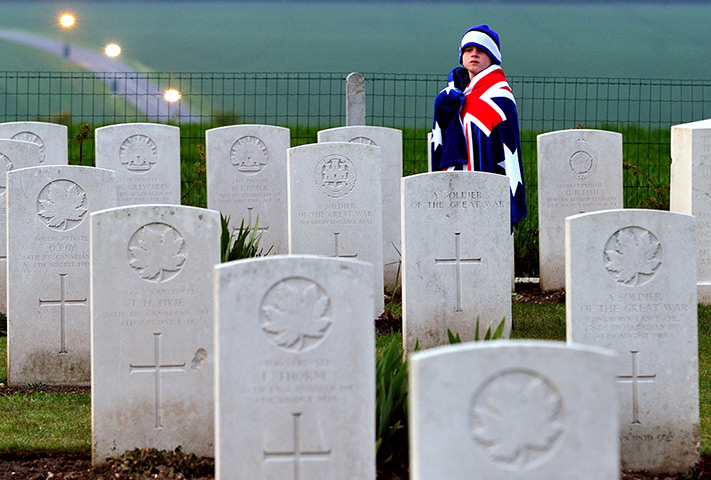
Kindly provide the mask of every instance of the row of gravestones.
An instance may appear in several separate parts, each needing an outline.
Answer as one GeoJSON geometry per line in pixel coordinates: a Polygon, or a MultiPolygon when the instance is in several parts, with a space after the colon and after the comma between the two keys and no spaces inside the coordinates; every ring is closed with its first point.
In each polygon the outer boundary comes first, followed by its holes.
{"type": "MultiPolygon", "coordinates": [[[[588,232],[582,222],[572,222],[568,239],[570,283],[568,287],[569,340],[602,345],[620,351],[617,381],[631,392],[623,397],[621,441],[624,465],[630,467],[667,469],[688,465],[698,448],[698,396],[696,364],[695,262],[693,224],[683,215],[660,212],[626,211],[592,215],[588,232]],[[598,286],[592,274],[603,258],[605,276],[598,286]],[[675,459],[658,467],[647,455],[675,459]],[[576,322],[583,324],[582,331],[593,337],[575,336],[576,322]],[[660,215],[665,217],[644,219],[633,215],[660,215]],[[573,234],[572,226],[581,224],[582,233],[573,234]],[[589,254],[602,245],[600,256],[589,254]],[[598,241],[588,245],[600,230],[598,241]],[[575,287],[575,279],[585,284],[575,287]]],[[[188,253],[204,249],[205,237],[192,249],[184,236],[194,228],[202,233],[211,230],[207,227],[172,226],[176,211],[164,212],[164,206],[153,206],[148,214],[126,212],[125,217],[144,219],[141,225],[132,229],[129,241],[109,249],[111,260],[122,261],[141,285],[135,288],[125,287],[114,269],[93,266],[91,302],[73,283],[72,268],[86,267],[87,259],[98,262],[98,252],[85,253],[89,235],[80,229],[87,212],[110,207],[113,173],[102,169],[88,169],[98,178],[96,187],[84,187],[85,179],[71,177],[83,167],[47,167],[8,173],[8,222],[24,217],[15,229],[22,232],[16,246],[9,248],[14,236],[9,233],[8,251],[19,254],[9,275],[12,279],[29,278],[39,270],[58,285],[41,284],[41,293],[23,307],[19,298],[17,311],[52,310],[59,327],[34,324],[25,337],[9,336],[9,356],[16,345],[32,341],[38,331],[57,338],[55,347],[34,353],[35,371],[54,368],[49,360],[58,360],[68,371],[87,374],[87,364],[76,361],[71,352],[89,349],[87,340],[71,346],[68,340],[73,334],[70,318],[74,309],[92,304],[95,331],[101,318],[130,330],[145,326],[150,360],[131,360],[132,354],[112,354],[127,361],[130,380],[144,378],[152,387],[152,428],[159,432],[169,428],[162,425],[167,386],[161,380],[163,374],[209,372],[210,349],[204,339],[192,345],[183,359],[163,361],[162,350],[166,341],[162,327],[185,326],[207,316],[209,323],[211,305],[202,305],[197,297],[212,297],[196,287],[206,282],[192,281],[182,288],[174,278],[187,264],[188,253]],[[104,295],[98,298],[100,281],[118,281],[104,295]],[[123,299],[127,304],[97,314],[97,309],[123,299]],[[157,293],[144,293],[146,284],[158,284],[157,293]],[[40,231],[32,232],[34,220],[44,225],[40,231]],[[24,204],[28,212],[16,209],[24,204]]],[[[496,285],[508,286],[494,276],[498,268],[510,282],[509,260],[490,268],[511,253],[506,219],[508,191],[502,177],[483,174],[437,174],[403,178],[403,213],[405,244],[403,251],[403,294],[406,299],[406,339],[423,337],[423,343],[429,339],[427,332],[459,328],[441,315],[422,319],[425,329],[418,332],[414,314],[408,315],[408,304],[423,297],[442,303],[440,311],[451,311],[460,316],[474,310],[466,302],[486,285],[471,286],[480,276],[496,285]],[[418,237],[433,244],[418,245],[418,237]],[[480,252],[470,252],[473,244],[480,252]],[[408,238],[407,231],[418,233],[408,238]]],[[[324,295],[300,281],[309,277],[297,272],[271,286],[282,285],[270,294],[249,294],[244,296],[262,300],[259,319],[262,335],[273,336],[278,347],[307,348],[324,336],[327,315],[324,295]],[[306,307],[313,310],[306,335],[284,327],[284,321],[306,307]],[[287,298],[296,291],[297,299],[287,298]]],[[[318,385],[312,390],[309,382],[328,377],[317,370],[288,370],[293,365],[280,363],[273,386],[255,386],[255,392],[324,392],[318,385]]],[[[294,431],[293,455],[271,456],[265,446],[264,458],[297,470],[297,432],[306,414],[297,408],[288,416],[294,431]]],[[[480,440],[493,452],[511,446],[511,439],[480,440]]],[[[527,462],[518,449],[512,463],[527,471],[542,462],[527,462]]],[[[140,423],[128,412],[126,417],[114,412],[104,416],[122,419],[120,425],[140,423]]],[[[552,442],[531,450],[559,451],[558,443],[552,442]]],[[[506,305],[507,300],[490,301],[485,294],[478,303],[506,305]]],[[[127,338],[118,343],[135,348],[142,342],[127,338]]],[[[106,240],[92,242],[93,247],[112,244],[106,240]]],[[[182,400],[172,408],[182,411],[179,407],[194,400],[182,400]]],[[[196,209],[203,219],[215,214],[196,209]]],[[[12,313],[8,312],[11,333],[15,325],[12,313]]],[[[334,388],[345,392],[352,390],[348,385],[334,388]]],[[[462,325],[471,330],[472,316],[462,325]]],[[[109,233],[118,228],[107,220],[109,233]]],[[[192,392],[209,392],[198,385],[192,392]]],[[[496,286],[492,295],[507,289],[496,286]]],[[[295,365],[316,367],[298,360],[295,365]]],[[[215,262],[208,259],[201,262],[209,266],[215,262]]],[[[261,379],[272,378],[266,370],[261,379]]],[[[112,232],[100,237],[113,238],[112,232]]],[[[242,310],[230,307],[230,313],[242,310]]],[[[113,341],[121,336],[114,332],[113,341]]]]}
{"type": "MultiPolygon", "coordinates": [[[[59,366],[73,375],[87,375],[90,366],[79,356],[91,353],[93,444],[95,462],[135,447],[173,448],[178,445],[202,455],[216,455],[219,478],[231,478],[231,472],[244,471],[246,477],[307,478],[334,478],[334,472],[348,471],[347,478],[371,478],[373,467],[374,370],[372,266],[364,262],[293,255],[235,262],[214,267],[219,261],[219,213],[206,209],[161,205],[106,208],[117,188],[113,172],[98,168],[59,166],[22,169],[8,173],[9,268],[11,277],[39,285],[39,292],[9,293],[10,382],[25,360],[25,375],[56,374],[59,366]],[[78,269],[90,260],[90,295],[77,288],[78,269]],[[91,341],[73,311],[91,306],[91,341]],[[45,341],[24,359],[15,352],[41,339],[45,341]],[[39,257],[40,268],[21,261],[29,256],[39,257]],[[89,212],[88,204],[103,210],[89,212]]],[[[616,478],[620,457],[624,468],[682,472],[698,457],[698,375],[697,368],[694,217],[676,213],[639,210],[613,210],[567,218],[568,300],[568,346],[524,343],[436,350],[414,355],[411,382],[411,449],[413,478],[437,478],[443,469],[458,479],[483,466],[517,478],[570,478],[573,472],[591,472],[591,478],[616,478]],[[605,353],[581,344],[607,347],[605,353]]],[[[445,296],[452,311],[469,293],[458,281],[475,277],[464,268],[484,269],[499,240],[491,233],[477,260],[463,246],[472,226],[455,217],[465,209],[480,227],[498,216],[507,239],[507,183],[504,177],[480,173],[439,172],[403,179],[405,203],[418,210],[412,198],[473,197],[465,208],[456,199],[426,208],[455,221],[442,243],[456,253],[403,258],[405,272],[429,262],[433,278],[439,268],[448,268],[451,288],[418,293],[434,302],[445,296]]],[[[447,229],[430,214],[420,218],[435,231],[447,229]]],[[[432,317],[428,329],[442,330],[441,317],[432,317]]],[[[404,278],[405,296],[415,288],[404,278]]],[[[405,215],[405,233],[412,216],[405,215]]],[[[30,375],[18,383],[38,380],[30,375]]]]}
{"type": "MultiPolygon", "coordinates": [[[[208,207],[231,217],[231,226],[237,230],[242,219],[249,228],[257,225],[262,235],[261,245],[273,254],[307,253],[356,258],[384,266],[382,271],[373,273],[376,290],[382,290],[384,285],[393,288],[399,283],[400,209],[399,181],[402,175],[402,138],[399,129],[360,127],[335,128],[318,132],[319,142],[330,143],[314,154],[314,147],[290,149],[293,171],[287,172],[287,153],[290,135],[287,128],[255,125],[241,125],[214,129],[206,131],[208,207]],[[319,155],[315,165],[298,159],[319,155]],[[381,239],[381,248],[374,248],[374,239],[381,239]],[[333,142],[352,144],[333,147],[333,142]],[[293,201],[287,206],[288,190],[293,201]],[[355,188],[356,194],[343,201],[355,188]]],[[[179,128],[165,125],[133,123],[103,127],[96,130],[96,166],[116,171],[118,196],[117,206],[139,204],[180,204],[180,169],[179,128]]],[[[66,126],[36,122],[11,122],[0,124],[0,138],[14,139],[0,144],[0,154],[5,161],[5,171],[30,166],[67,164],[66,126]],[[27,149],[21,155],[17,148],[27,149]]],[[[5,311],[6,302],[3,284],[0,310],[5,311]]],[[[382,301],[376,300],[376,315],[382,311],[382,301]]]]}
{"type": "MultiPolygon", "coordinates": [[[[540,284],[543,291],[564,288],[564,220],[568,215],[623,207],[622,166],[622,135],[613,132],[579,129],[546,133],[538,137],[538,203],[540,284]]],[[[272,253],[279,254],[289,252],[288,224],[285,198],[287,190],[286,153],[290,143],[290,134],[287,128],[255,125],[243,125],[213,129],[206,132],[207,157],[208,206],[233,218],[233,229],[242,218],[251,227],[258,219],[264,247],[273,246],[272,253]]],[[[177,127],[154,124],[123,124],[96,129],[96,163],[98,167],[117,170],[119,185],[119,205],[157,203],[180,204],[179,131],[177,127]]],[[[346,127],[320,131],[319,142],[353,142],[381,147],[381,185],[384,282],[390,289],[397,285],[401,232],[399,184],[402,173],[402,136],[399,130],[379,127],[346,127]]],[[[711,173],[704,160],[710,126],[707,121],[672,127],[672,155],[679,160],[673,164],[672,211],[691,213],[702,219],[711,216],[704,201],[711,173]]],[[[12,122],[0,125],[0,138],[11,138],[36,143],[39,147],[39,165],[67,163],[66,127],[38,122],[12,122]]],[[[332,176],[329,195],[337,203],[324,205],[322,211],[302,211],[299,224],[326,224],[356,227],[368,213],[353,211],[337,201],[357,179],[356,171],[352,182],[342,182],[337,169],[323,174],[332,176]]],[[[699,265],[700,302],[711,301],[711,254],[699,244],[699,265]]],[[[334,230],[328,246],[338,256],[355,255],[349,244],[355,235],[334,230]]],[[[7,155],[0,152],[4,156],[5,170],[14,168],[7,155]]],[[[700,235],[707,235],[705,225],[710,222],[702,222],[700,235]]],[[[338,158],[331,158],[329,165],[338,163],[338,158]]],[[[306,251],[297,246],[293,251],[306,251]]]]}

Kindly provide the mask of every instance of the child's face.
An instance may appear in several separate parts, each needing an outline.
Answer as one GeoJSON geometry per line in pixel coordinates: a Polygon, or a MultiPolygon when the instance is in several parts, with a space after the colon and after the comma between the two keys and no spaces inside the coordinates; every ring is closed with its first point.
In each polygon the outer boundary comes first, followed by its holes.
{"type": "Polygon", "coordinates": [[[479,73],[491,65],[492,61],[488,54],[485,51],[474,45],[471,45],[464,48],[462,55],[462,64],[469,72],[471,78],[479,73]]]}

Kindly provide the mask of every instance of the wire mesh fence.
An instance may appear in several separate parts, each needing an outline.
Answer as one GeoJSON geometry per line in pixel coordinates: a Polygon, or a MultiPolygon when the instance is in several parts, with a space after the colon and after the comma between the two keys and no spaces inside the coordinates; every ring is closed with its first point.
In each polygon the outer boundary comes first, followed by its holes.
{"type": "MultiPolygon", "coordinates": [[[[2,122],[36,120],[68,124],[70,133],[70,163],[93,164],[93,137],[83,141],[81,159],[72,139],[81,125],[87,124],[93,129],[106,125],[129,122],[159,122],[180,126],[182,162],[184,166],[200,161],[198,145],[204,144],[204,131],[210,128],[241,123],[275,125],[290,128],[293,146],[315,142],[318,130],[345,125],[346,114],[346,73],[178,73],[0,72],[0,118],[2,122]],[[178,101],[170,102],[163,96],[170,89],[181,93],[178,101]]],[[[517,245],[527,261],[517,263],[518,274],[535,274],[537,270],[537,204],[536,136],[543,132],[582,127],[617,131],[623,134],[625,164],[631,167],[624,173],[625,207],[652,206],[663,208],[668,204],[670,153],[670,129],[672,125],[705,119],[711,115],[711,81],[604,78],[510,77],[509,81],[516,97],[522,138],[522,152],[530,215],[517,230],[517,245]]],[[[366,124],[402,129],[404,175],[427,171],[427,134],[431,128],[434,96],[446,85],[446,75],[366,74],[366,124]]],[[[183,174],[184,191],[191,190],[187,204],[205,205],[205,188],[192,188],[201,169],[187,168],[183,174]]]]}

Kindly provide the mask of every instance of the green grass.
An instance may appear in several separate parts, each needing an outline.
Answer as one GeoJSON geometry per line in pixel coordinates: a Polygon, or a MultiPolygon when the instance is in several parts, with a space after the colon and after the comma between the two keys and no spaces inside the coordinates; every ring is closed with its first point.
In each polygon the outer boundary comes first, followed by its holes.
{"type": "Polygon", "coordinates": [[[39,392],[28,394],[18,393],[0,397],[0,455],[31,455],[35,454],[48,455],[88,455],[91,451],[91,416],[90,395],[85,393],[45,393],[39,392]]]}
{"type": "Polygon", "coordinates": [[[5,384],[7,381],[7,357],[6,353],[7,349],[7,337],[0,337],[0,383],[5,384]]]}

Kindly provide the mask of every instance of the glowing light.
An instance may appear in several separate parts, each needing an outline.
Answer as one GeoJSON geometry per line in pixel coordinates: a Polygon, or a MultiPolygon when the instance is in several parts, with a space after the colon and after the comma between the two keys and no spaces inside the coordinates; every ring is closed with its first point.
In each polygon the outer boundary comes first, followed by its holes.
{"type": "Polygon", "coordinates": [[[69,28],[73,26],[75,22],[75,18],[73,15],[69,14],[62,14],[59,20],[61,26],[65,28],[69,28]]]}
{"type": "Polygon", "coordinates": [[[121,52],[121,50],[120,46],[114,43],[110,43],[112,44],[107,44],[105,48],[105,54],[110,57],[114,57],[118,56],[121,52]]]}
{"type": "Polygon", "coordinates": [[[181,94],[178,90],[174,89],[169,89],[164,92],[164,99],[168,102],[172,103],[177,101],[181,99],[181,94]]]}

